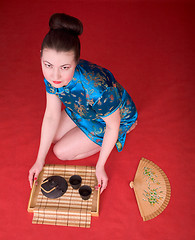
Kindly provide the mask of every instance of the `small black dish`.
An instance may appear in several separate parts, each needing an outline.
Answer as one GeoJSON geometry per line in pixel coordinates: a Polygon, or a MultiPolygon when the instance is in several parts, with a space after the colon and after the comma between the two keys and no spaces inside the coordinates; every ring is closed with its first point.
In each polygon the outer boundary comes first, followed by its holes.
{"type": "Polygon", "coordinates": [[[80,187],[82,180],[82,178],[78,175],[74,175],[70,177],[69,182],[73,189],[78,189],[80,187]]]}
{"type": "Polygon", "coordinates": [[[53,199],[58,198],[65,194],[65,193],[67,190],[68,186],[67,182],[63,177],[59,176],[51,176],[47,178],[43,181],[43,182],[41,186],[41,190],[42,194],[48,198],[49,198],[53,199]]]}
{"type": "Polygon", "coordinates": [[[90,198],[92,191],[91,187],[87,185],[83,185],[79,190],[79,193],[82,199],[84,200],[88,200],[90,198]]]}

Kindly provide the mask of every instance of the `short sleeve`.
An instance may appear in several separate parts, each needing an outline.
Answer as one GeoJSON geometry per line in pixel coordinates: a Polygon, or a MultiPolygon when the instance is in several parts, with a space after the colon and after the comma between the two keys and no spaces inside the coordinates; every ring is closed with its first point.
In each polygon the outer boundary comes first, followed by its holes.
{"type": "Polygon", "coordinates": [[[104,117],[108,116],[109,115],[115,111],[117,110],[121,103],[121,98],[118,92],[118,89],[114,87],[109,87],[102,93],[101,97],[99,97],[93,105],[92,107],[96,112],[99,116],[104,117]]]}
{"type": "Polygon", "coordinates": [[[44,78],[45,85],[46,89],[46,92],[51,94],[55,94],[56,92],[55,88],[44,78]]]}

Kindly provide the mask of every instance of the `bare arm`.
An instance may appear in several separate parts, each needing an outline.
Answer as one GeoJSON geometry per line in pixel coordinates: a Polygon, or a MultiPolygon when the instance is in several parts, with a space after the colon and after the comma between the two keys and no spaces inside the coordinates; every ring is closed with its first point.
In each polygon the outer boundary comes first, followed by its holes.
{"type": "Polygon", "coordinates": [[[53,140],[59,124],[61,113],[61,102],[56,95],[54,95],[47,93],[47,103],[45,112],[42,124],[41,134],[40,143],[38,154],[36,161],[32,168],[30,169],[29,174],[29,179],[30,185],[32,188],[33,179],[37,178],[44,165],[46,156],[53,140]]]}
{"type": "Polygon", "coordinates": [[[98,181],[98,185],[99,183],[102,187],[101,188],[101,193],[106,188],[108,179],[106,173],[104,169],[105,164],[112,150],[113,149],[118,138],[118,134],[120,125],[120,112],[118,108],[116,111],[107,117],[103,118],[106,124],[106,128],[103,140],[102,147],[100,152],[98,161],[96,167],[96,174],[98,181]]]}

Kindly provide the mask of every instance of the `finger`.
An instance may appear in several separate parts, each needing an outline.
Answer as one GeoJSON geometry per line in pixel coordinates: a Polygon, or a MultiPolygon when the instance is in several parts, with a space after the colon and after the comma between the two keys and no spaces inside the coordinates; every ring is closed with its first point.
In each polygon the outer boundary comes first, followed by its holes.
{"type": "Polygon", "coordinates": [[[101,193],[106,189],[107,185],[107,183],[108,181],[104,179],[102,182],[101,192],[99,193],[101,193]]]}
{"type": "Polygon", "coordinates": [[[39,173],[40,172],[36,172],[34,176],[34,180],[36,185],[37,185],[37,181],[39,173]]]}
{"type": "Polygon", "coordinates": [[[97,184],[99,185],[95,186],[95,190],[99,190],[97,189],[101,188],[101,184],[97,184]]]}
{"type": "Polygon", "coordinates": [[[98,186],[96,187],[100,188],[101,187],[102,179],[101,178],[97,178],[98,184],[98,186]]]}
{"type": "Polygon", "coordinates": [[[33,177],[34,173],[33,172],[29,172],[29,180],[30,186],[32,189],[33,177]]]}
{"type": "Polygon", "coordinates": [[[101,188],[101,184],[102,182],[101,178],[98,178],[97,176],[98,185],[95,186],[95,190],[97,190],[101,188]]]}
{"type": "Polygon", "coordinates": [[[102,194],[102,193],[106,188],[107,187],[103,186],[102,185],[100,193],[102,194]]]}

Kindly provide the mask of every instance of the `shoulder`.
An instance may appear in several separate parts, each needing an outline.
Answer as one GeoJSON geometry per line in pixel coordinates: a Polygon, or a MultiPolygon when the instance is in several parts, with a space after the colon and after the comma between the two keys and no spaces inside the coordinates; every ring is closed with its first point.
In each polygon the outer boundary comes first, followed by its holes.
{"type": "Polygon", "coordinates": [[[78,64],[77,66],[81,68],[85,71],[89,73],[93,72],[95,74],[99,73],[100,74],[104,74],[102,75],[108,74],[108,75],[112,73],[107,69],[103,67],[89,61],[82,59],[80,59],[78,64]]]}
{"type": "Polygon", "coordinates": [[[108,87],[111,87],[116,81],[112,73],[108,70],[98,65],[82,59],[78,62],[77,69],[79,70],[82,80],[83,84],[86,84],[93,88],[99,88],[103,90],[104,90],[108,87]]]}

